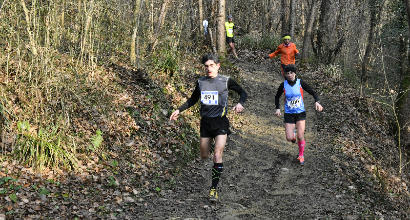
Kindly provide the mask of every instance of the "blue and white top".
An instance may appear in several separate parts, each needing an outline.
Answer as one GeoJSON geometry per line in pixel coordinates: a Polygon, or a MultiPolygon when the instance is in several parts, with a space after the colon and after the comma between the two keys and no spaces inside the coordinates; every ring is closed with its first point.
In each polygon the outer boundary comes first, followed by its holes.
{"type": "Polygon", "coordinates": [[[288,81],[286,79],[284,82],[285,105],[285,113],[289,113],[292,114],[305,112],[305,109],[303,99],[303,89],[300,82],[300,79],[297,79],[295,84],[293,86],[289,85],[288,81]]]}

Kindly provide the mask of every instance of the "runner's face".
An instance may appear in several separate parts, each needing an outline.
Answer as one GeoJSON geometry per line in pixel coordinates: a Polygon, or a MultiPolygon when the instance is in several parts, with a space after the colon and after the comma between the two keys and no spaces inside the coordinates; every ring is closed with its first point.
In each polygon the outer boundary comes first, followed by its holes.
{"type": "Polygon", "coordinates": [[[286,72],[285,75],[286,79],[289,81],[294,81],[296,77],[296,76],[295,72],[294,72],[288,71],[290,72],[286,72]]]}
{"type": "Polygon", "coordinates": [[[204,67],[207,74],[207,76],[211,77],[212,78],[216,77],[218,75],[218,71],[220,67],[220,64],[219,63],[215,63],[213,60],[209,60],[204,63],[204,67]]]}
{"type": "Polygon", "coordinates": [[[290,40],[289,39],[285,39],[284,42],[285,44],[289,44],[290,40]]]}

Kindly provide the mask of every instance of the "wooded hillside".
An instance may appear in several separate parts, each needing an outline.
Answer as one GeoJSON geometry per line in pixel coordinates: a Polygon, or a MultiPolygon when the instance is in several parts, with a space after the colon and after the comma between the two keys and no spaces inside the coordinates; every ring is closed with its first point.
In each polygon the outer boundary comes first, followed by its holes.
{"type": "MultiPolygon", "coordinates": [[[[124,186],[129,194],[138,197],[136,191],[158,192],[157,182],[171,183],[185,165],[198,155],[198,108],[194,107],[184,113],[183,119],[175,123],[168,121],[170,113],[189,97],[195,81],[202,73],[199,57],[214,50],[220,55],[224,73],[241,81],[235,63],[245,60],[258,62],[280,44],[283,34],[288,33],[301,52],[296,66],[309,77],[323,87],[320,91],[323,96],[339,93],[343,103],[328,103],[330,111],[342,113],[326,119],[329,127],[322,125],[321,129],[342,129],[344,120],[350,128],[343,131],[346,137],[338,140],[347,146],[360,145],[359,141],[390,140],[373,149],[384,148],[378,152],[363,148],[356,155],[354,147],[345,149],[347,155],[359,158],[365,156],[366,164],[373,167],[362,172],[374,172],[382,186],[379,192],[396,193],[408,198],[408,185],[410,141],[409,99],[410,28],[410,0],[264,0],[256,1],[234,0],[230,1],[220,0],[78,0],[74,1],[60,0],[0,0],[0,197],[0,219],[32,215],[55,217],[59,211],[48,212],[33,201],[45,202],[47,197],[75,200],[69,192],[74,181],[92,181],[96,179],[106,188],[124,186]],[[239,59],[235,61],[226,50],[224,23],[227,15],[232,15],[235,26],[235,38],[239,59]],[[360,117],[360,124],[351,134],[349,129],[356,125],[346,119],[360,117]],[[209,20],[209,34],[204,37],[202,19],[209,20]],[[368,139],[357,139],[361,135],[370,135],[368,139]],[[52,194],[54,188],[59,188],[59,193],[52,194]],[[30,214],[24,204],[30,204],[30,214]]],[[[70,218],[85,216],[72,212],[63,216],[70,218]]],[[[95,216],[104,218],[109,215],[100,210],[95,216]]],[[[279,69],[279,63],[271,66],[275,75],[279,69]]]]}

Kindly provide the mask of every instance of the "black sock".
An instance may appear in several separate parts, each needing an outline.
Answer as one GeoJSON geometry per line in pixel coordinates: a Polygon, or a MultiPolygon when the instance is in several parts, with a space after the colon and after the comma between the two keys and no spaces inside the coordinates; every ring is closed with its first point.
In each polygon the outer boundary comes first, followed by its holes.
{"type": "Polygon", "coordinates": [[[222,172],[223,172],[223,163],[214,163],[212,170],[212,184],[211,188],[216,189],[219,182],[220,177],[222,172]]]}

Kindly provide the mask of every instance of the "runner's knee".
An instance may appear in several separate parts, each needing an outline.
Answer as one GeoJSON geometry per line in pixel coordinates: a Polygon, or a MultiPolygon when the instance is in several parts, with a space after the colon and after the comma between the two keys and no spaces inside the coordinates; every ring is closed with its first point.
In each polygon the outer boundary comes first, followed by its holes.
{"type": "Polygon", "coordinates": [[[221,161],[222,159],[222,154],[224,154],[220,151],[215,151],[214,154],[214,161],[221,161]]]}

